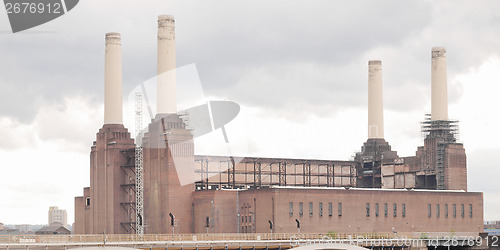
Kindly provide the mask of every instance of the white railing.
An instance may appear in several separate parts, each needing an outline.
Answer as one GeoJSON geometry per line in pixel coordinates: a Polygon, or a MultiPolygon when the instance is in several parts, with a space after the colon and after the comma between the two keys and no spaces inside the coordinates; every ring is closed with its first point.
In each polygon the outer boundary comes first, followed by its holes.
{"type": "Polygon", "coordinates": [[[340,239],[437,239],[443,239],[447,237],[476,237],[480,234],[477,232],[410,232],[394,233],[303,233],[299,234],[281,233],[268,233],[246,234],[239,233],[219,234],[179,234],[175,235],[157,234],[135,235],[106,234],[92,235],[0,235],[0,244],[26,244],[55,243],[59,244],[106,243],[120,243],[135,242],[139,243],[150,242],[206,242],[229,241],[289,241],[292,239],[297,240],[340,239]]]}

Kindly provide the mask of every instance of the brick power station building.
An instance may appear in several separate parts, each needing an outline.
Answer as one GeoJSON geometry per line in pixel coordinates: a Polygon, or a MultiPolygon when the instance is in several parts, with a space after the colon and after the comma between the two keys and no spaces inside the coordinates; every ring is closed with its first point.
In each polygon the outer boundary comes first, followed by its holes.
{"type": "MultiPolygon", "coordinates": [[[[136,143],[122,123],[121,62],[121,39],[118,33],[106,33],[105,72],[105,105],[104,124],[97,134],[90,155],[90,187],[84,188],[83,196],[75,198],[75,213],[74,234],[131,234],[135,233],[160,234],[185,233],[256,233],[270,232],[281,233],[309,232],[435,232],[482,232],[483,216],[483,198],[480,192],[467,192],[466,154],[462,144],[457,142],[457,121],[448,120],[447,101],[446,59],[444,48],[432,48],[432,113],[421,125],[425,136],[424,145],[418,148],[414,157],[400,157],[384,139],[381,61],[369,61],[368,139],[352,161],[194,155],[193,130],[183,115],[176,114],[175,33],[173,17],[165,15],[158,18],[158,84],[157,113],[136,143]]],[[[208,106],[204,106],[204,112],[209,115],[208,106]]]]}

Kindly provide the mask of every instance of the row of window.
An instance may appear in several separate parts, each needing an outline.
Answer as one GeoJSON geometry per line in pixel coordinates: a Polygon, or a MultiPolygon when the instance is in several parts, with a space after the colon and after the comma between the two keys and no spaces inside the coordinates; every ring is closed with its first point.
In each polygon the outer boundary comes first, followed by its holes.
{"type": "Polygon", "coordinates": [[[251,223],[252,222],[252,218],[249,214],[249,216],[244,215],[242,216],[241,217],[241,222],[244,223],[249,222],[251,223]]]}
{"type": "Polygon", "coordinates": [[[253,228],[255,227],[251,226],[242,226],[241,229],[242,233],[252,233],[254,232],[253,228]]]}
{"type": "MultiPolygon", "coordinates": [[[[333,203],[329,202],[331,203],[328,203],[328,216],[333,216],[333,203]]],[[[292,217],[294,216],[293,202],[289,202],[289,216],[292,217]]],[[[323,215],[323,203],[319,201],[318,208],[319,216],[322,217],[323,215]]],[[[314,207],[313,202],[309,202],[309,216],[313,216],[314,207]]],[[[303,208],[303,202],[299,202],[299,216],[302,217],[304,213],[303,208]]],[[[342,203],[338,203],[337,209],[338,211],[337,215],[342,217],[342,203]]]]}
{"type": "MultiPolygon", "coordinates": [[[[397,217],[398,211],[398,204],[394,203],[393,202],[392,211],[393,209],[392,215],[393,217],[397,217]]],[[[404,204],[401,204],[401,215],[402,217],[406,217],[406,204],[402,203],[404,204]]],[[[388,203],[384,203],[384,217],[388,217],[389,215],[388,207],[388,203]]],[[[370,203],[366,203],[366,217],[370,217],[370,203]]],[[[378,217],[379,217],[379,203],[375,203],[375,216],[378,217]]]]}
{"type": "MultiPolygon", "coordinates": [[[[435,215],[438,219],[441,215],[441,208],[440,204],[436,204],[435,209],[436,207],[436,215],[435,215]]],[[[457,204],[452,204],[452,214],[455,219],[457,216],[457,204]]],[[[464,218],[465,216],[465,206],[464,204],[460,204],[460,209],[461,217],[464,218]]],[[[448,204],[444,204],[444,217],[447,218],[449,217],[448,210],[448,204]]],[[[432,217],[432,204],[428,204],[428,216],[429,218],[432,217]]],[[[473,211],[472,204],[469,204],[469,217],[472,218],[473,216],[473,211]]]]}
{"type": "MultiPolygon", "coordinates": [[[[241,222],[244,223],[251,223],[252,221],[252,216],[251,205],[248,203],[244,203],[242,207],[241,208],[241,222]]],[[[243,229],[242,231],[244,231],[243,229]]]]}
{"type": "MultiPolygon", "coordinates": [[[[392,208],[392,217],[398,217],[398,204],[393,203],[392,208]]],[[[384,203],[384,217],[389,217],[389,207],[388,203],[384,203]]],[[[329,202],[328,205],[328,216],[333,216],[333,203],[329,202]]],[[[401,216],[406,218],[406,204],[402,203],[401,206],[401,216]]],[[[309,202],[309,216],[312,217],[314,212],[314,207],[313,202],[309,202]]],[[[289,216],[293,217],[294,213],[293,202],[289,202],[289,216]]],[[[319,201],[318,208],[319,216],[322,217],[323,215],[323,203],[319,201]]],[[[371,213],[371,209],[370,203],[366,203],[366,217],[370,217],[371,213]]],[[[304,213],[303,202],[299,202],[299,216],[302,217],[304,213]]],[[[337,215],[342,217],[342,203],[338,203],[337,208],[338,212],[337,215]]],[[[375,217],[379,217],[379,203],[375,203],[375,217]]],[[[444,216],[448,219],[448,204],[444,204],[444,216]]],[[[432,217],[432,205],[428,203],[428,217],[432,217]]],[[[436,204],[436,217],[440,217],[440,204],[436,204]]],[[[465,208],[464,204],[461,204],[461,217],[465,217],[465,208]]],[[[457,209],[456,204],[453,204],[452,211],[454,217],[458,216],[456,215],[457,209]]],[[[472,204],[469,204],[469,216],[471,219],[473,215],[472,204]]]]}

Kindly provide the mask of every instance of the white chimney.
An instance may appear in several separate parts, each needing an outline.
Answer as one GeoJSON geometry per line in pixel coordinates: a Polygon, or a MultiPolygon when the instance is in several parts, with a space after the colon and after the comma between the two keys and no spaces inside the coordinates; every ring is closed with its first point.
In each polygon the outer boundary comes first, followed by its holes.
{"type": "Polygon", "coordinates": [[[105,40],[105,82],[104,115],[104,124],[122,124],[122,68],[121,45],[121,38],[119,33],[107,33],[105,40]]]}
{"type": "Polygon", "coordinates": [[[382,79],[382,70],[381,61],[369,61],[368,66],[369,66],[368,73],[368,139],[377,138],[384,138],[383,106],[382,79]]]}
{"type": "Polygon", "coordinates": [[[431,92],[431,120],[448,120],[448,106],[447,83],[446,60],[446,52],[445,48],[441,47],[433,47],[432,50],[431,78],[431,83],[432,87],[431,92]]]}
{"type": "Polygon", "coordinates": [[[157,83],[157,114],[173,113],[177,113],[176,86],[176,60],[175,37],[175,21],[173,16],[169,15],[160,15],[158,18],[158,24],[157,65],[158,82],[157,83]]]}

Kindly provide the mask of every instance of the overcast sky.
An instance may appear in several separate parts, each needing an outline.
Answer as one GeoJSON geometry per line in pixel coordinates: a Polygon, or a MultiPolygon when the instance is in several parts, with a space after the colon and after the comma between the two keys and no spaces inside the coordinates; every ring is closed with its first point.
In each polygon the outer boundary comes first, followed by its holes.
{"type": "MultiPolygon", "coordinates": [[[[53,21],[23,32],[12,34],[6,12],[0,11],[0,222],[8,224],[46,224],[48,208],[55,205],[68,210],[68,222],[74,221],[74,196],[82,195],[82,188],[89,185],[89,152],[96,133],[103,123],[104,40],[105,32],[120,32],[122,36],[123,68],[123,95],[125,100],[134,87],[156,74],[156,43],[157,15],[172,14],[176,19],[177,66],[195,64],[206,97],[233,101],[241,104],[241,114],[227,126],[232,153],[241,156],[255,156],[349,160],[367,138],[367,60],[382,60],[384,86],[385,130],[386,139],[401,156],[412,156],[423,143],[419,123],[430,110],[430,75],[431,47],[446,46],[448,69],[449,111],[451,118],[460,120],[460,139],[467,152],[469,191],[484,191],[485,220],[500,220],[500,174],[497,156],[500,152],[498,128],[500,123],[498,95],[500,88],[500,1],[290,1],[178,1],[84,0],[68,13],[53,21]]],[[[205,146],[213,140],[221,140],[220,130],[196,139],[197,154],[218,154],[217,149],[205,146]]],[[[125,125],[133,132],[133,112],[125,110],[125,125]]]]}

